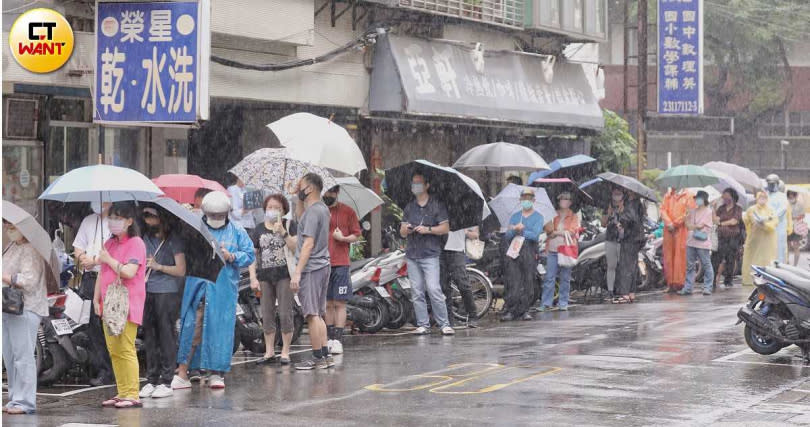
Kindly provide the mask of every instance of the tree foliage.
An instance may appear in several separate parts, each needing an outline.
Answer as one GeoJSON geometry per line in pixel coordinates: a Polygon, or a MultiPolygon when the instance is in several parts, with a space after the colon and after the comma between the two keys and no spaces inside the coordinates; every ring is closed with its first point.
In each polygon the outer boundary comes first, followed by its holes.
{"type": "Polygon", "coordinates": [[[599,134],[591,138],[591,156],[597,159],[598,168],[598,172],[604,172],[608,171],[617,173],[621,173],[629,169],[634,162],[637,143],[634,137],[630,134],[628,123],[621,116],[610,110],[604,108],[603,113],[605,123],[605,127],[599,134]]]}

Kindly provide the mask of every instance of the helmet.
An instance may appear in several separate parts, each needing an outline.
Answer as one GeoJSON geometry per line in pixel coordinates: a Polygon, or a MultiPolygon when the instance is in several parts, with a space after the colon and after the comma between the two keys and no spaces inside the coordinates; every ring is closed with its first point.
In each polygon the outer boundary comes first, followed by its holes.
{"type": "Polygon", "coordinates": [[[225,193],[218,191],[212,191],[203,198],[201,205],[201,210],[205,213],[229,213],[231,206],[230,198],[225,193]]]}
{"type": "Polygon", "coordinates": [[[774,183],[778,185],[778,184],[780,180],[777,174],[771,174],[766,177],[766,182],[770,184],[770,183],[774,183]]]}

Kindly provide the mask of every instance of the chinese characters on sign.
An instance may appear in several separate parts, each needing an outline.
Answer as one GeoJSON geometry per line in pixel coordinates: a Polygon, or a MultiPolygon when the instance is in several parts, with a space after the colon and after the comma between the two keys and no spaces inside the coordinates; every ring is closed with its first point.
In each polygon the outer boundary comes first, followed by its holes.
{"type": "Polygon", "coordinates": [[[659,39],[658,52],[658,112],[662,114],[699,114],[703,113],[702,84],[703,71],[702,52],[702,0],[658,0],[658,35],[659,39]]]}
{"type": "Polygon", "coordinates": [[[109,122],[195,122],[200,116],[200,96],[207,96],[207,82],[203,82],[200,60],[200,33],[208,30],[200,28],[199,2],[186,2],[126,3],[98,3],[96,81],[94,98],[95,110],[95,120],[109,122]]]}

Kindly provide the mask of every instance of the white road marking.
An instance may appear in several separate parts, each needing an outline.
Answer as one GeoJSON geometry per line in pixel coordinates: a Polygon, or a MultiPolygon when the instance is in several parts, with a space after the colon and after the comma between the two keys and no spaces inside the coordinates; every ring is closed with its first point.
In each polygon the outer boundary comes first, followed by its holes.
{"type": "Polygon", "coordinates": [[[737,363],[744,364],[769,365],[795,368],[797,366],[802,369],[806,369],[810,367],[806,366],[801,366],[795,365],[791,363],[779,363],[758,361],[740,360],[733,360],[741,356],[748,355],[759,356],[758,354],[749,349],[745,349],[713,360],[711,361],[713,362],[737,363]]]}

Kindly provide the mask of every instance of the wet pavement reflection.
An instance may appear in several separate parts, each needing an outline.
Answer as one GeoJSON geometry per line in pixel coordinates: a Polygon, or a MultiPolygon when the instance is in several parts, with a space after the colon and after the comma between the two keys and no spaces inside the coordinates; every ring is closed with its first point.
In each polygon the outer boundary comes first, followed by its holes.
{"type": "MultiPolygon", "coordinates": [[[[639,303],[623,305],[599,304],[573,307],[571,311],[542,313],[532,322],[498,323],[494,320],[484,321],[479,329],[459,330],[455,337],[423,336],[383,333],[372,336],[347,336],[337,367],[326,371],[303,372],[280,366],[255,366],[252,355],[238,354],[232,372],[226,377],[227,389],[215,391],[195,386],[191,391],[179,391],[167,399],[146,399],[142,410],[100,409],[100,400],[114,394],[114,388],[85,391],[63,397],[64,390],[47,390],[48,394],[39,396],[39,415],[3,419],[4,424],[56,426],[72,423],[163,426],[221,425],[238,426],[277,425],[392,425],[403,426],[448,425],[655,425],[777,425],[810,423],[810,367],[802,366],[797,347],[787,348],[772,356],[759,356],[747,349],[742,336],[742,326],[735,326],[736,312],[751,290],[738,287],[709,296],[642,295],[639,303]]],[[[304,347],[295,347],[294,361],[309,356],[304,347]]]]}

